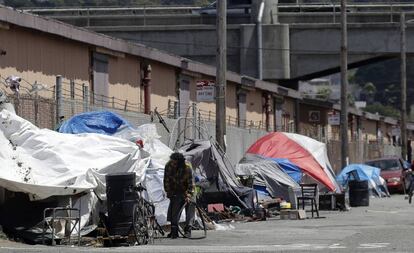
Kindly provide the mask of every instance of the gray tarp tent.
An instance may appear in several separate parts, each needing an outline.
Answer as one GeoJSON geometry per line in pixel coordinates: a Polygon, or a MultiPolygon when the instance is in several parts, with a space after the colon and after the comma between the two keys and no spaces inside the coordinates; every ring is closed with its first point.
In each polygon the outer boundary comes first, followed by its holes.
{"type": "Polygon", "coordinates": [[[260,156],[248,154],[237,164],[236,169],[236,174],[243,176],[249,175],[254,176],[254,180],[253,185],[264,186],[268,192],[273,198],[280,197],[287,201],[294,202],[296,201],[296,193],[300,193],[300,186],[276,163],[270,160],[260,157],[260,156]]]}
{"type": "Polygon", "coordinates": [[[250,209],[254,209],[254,199],[255,193],[254,189],[243,186],[238,180],[235,173],[235,169],[219,147],[215,144],[209,141],[201,140],[196,140],[194,141],[187,141],[179,150],[183,153],[186,158],[192,165],[195,172],[196,181],[202,182],[204,190],[203,195],[204,197],[209,196],[212,202],[218,201],[228,205],[240,205],[245,208],[250,209]]]}

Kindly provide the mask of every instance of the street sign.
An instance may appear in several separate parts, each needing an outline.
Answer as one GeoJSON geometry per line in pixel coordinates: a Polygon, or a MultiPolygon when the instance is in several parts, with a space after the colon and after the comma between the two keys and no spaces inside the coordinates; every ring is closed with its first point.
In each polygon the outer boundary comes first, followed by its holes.
{"type": "Polygon", "coordinates": [[[201,81],[197,81],[196,86],[197,86],[196,97],[197,101],[200,102],[211,102],[215,101],[215,84],[213,81],[203,80],[199,80],[201,81]]]}
{"type": "Polygon", "coordinates": [[[338,114],[329,114],[328,117],[328,124],[331,125],[340,125],[340,115],[338,114]]]}

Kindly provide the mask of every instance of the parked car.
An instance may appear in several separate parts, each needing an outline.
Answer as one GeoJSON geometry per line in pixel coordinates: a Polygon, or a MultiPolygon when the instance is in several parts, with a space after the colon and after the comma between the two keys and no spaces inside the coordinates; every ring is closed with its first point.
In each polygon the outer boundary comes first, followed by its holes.
{"type": "Polygon", "coordinates": [[[387,183],[387,187],[391,190],[397,191],[403,193],[408,189],[411,175],[407,170],[411,167],[405,161],[398,157],[385,157],[387,158],[382,158],[371,160],[364,163],[366,164],[375,167],[379,168],[381,171],[380,176],[385,179],[387,183]]]}

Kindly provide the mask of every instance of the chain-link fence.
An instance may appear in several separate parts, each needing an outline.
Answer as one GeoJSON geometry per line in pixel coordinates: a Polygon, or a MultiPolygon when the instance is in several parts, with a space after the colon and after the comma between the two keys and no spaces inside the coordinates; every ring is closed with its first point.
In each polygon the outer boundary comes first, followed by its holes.
{"type": "Polygon", "coordinates": [[[318,124],[311,124],[301,123],[300,126],[299,130],[299,134],[301,134],[307,136],[324,143],[328,141],[326,134],[326,127],[323,126],[318,124]]]}
{"type": "MultiPolygon", "coordinates": [[[[349,163],[362,163],[368,160],[386,156],[399,156],[401,153],[401,149],[400,147],[387,144],[380,144],[376,142],[372,142],[368,143],[364,141],[354,141],[349,143],[349,163]]],[[[332,166],[335,172],[338,173],[341,169],[341,142],[337,140],[329,140],[327,143],[328,156],[332,166]]]]}
{"type": "MultiPolygon", "coordinates": [[[[19,96],[9,92],[8,96],[15,107],[17,114],[41,128],[55,129],[61,119],[68,119],[74,115],[84,112],[105,110],[114,112],[129,121],[132,125],[137,126],[148,123],[155,123],[162,141],[173,148],[175,139],[177,139],[177,131],[182,131],[183,127],[178,124],[179,112],[176,101],[169,100],[167,110],[149,115],[143,113],[143,105],[139,103],[132,103],[127,100],[90,93],[88,87],[83,84],[72,82],[67,83],[57,80],[56,84],[44,86],[49,87],[38,92],[29,92],[31,89],[22,89],[19,96]]],[[[244,121],[239,121],[235,118],[230,117],[226,119],[227,127],[226,142],[228,147],[227,152],[233,164],[237,163],[243,156],[245,151],[258,139],[267,133],[264,129],[262,122],[244,121]]],[[[350,149],[349,158],[352,163],[359,162],[387,155],[398,155],[401,151],[399,147],[372,142],[368,143],[363,141],[353,141],[349,143],[350,149]]],[[[341,167],[341,147],[339,139],[333,135],[328,137],[326,128],[318,125],[301,124],[300,133],[327,144],[329,158],[335,171],[339,171],[341,167]]],[[[213,140],[215,135],[215,112],[199,110],[189,110],[187,118],[196,118],[195,122],[204,122],[204,130],[213,140]]],[[[294,130],[293,123],[285,126],[287,130],[294,130]]]]}
{"type": "Polygon", "coordinates": [[[41,128],[46,128],[53,129],[55,125],[55,112],[56,104],[54,99],[49,99],[41,97],[33,97],[26,94],[17,98],[17,96],[13,95],[10,96],[10,101],[14,104],[16,112],[18,115],[28,120],[37,126],[41,128]]]}

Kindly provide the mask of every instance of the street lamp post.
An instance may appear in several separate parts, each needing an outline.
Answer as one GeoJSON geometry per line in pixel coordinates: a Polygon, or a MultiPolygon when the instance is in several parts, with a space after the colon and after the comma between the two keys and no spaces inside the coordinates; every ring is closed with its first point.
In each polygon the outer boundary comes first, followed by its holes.
{"type": "Polygon", "coordinates": [[[407,161],[407,135],[406,128],[407,124],[406,105],[406,81],[407,83],[406,74],[406,27],[407,23],[405,19],[405,13],[401,13],[400,20],[400,40],[401,66],[400,64],[401,72],[401,106],[400,125],[401,147],[401,154],[403,159],[407,161]]]}

